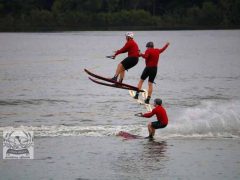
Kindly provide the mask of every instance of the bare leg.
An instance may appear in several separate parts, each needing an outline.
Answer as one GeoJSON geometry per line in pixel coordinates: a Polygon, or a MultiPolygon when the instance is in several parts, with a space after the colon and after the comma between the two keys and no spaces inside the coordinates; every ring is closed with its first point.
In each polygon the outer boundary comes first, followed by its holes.
{"type": "MultiPolygon", "coordinates": [[[[144,80],[140,79],[138,85],[138,89],[141,89],[143,84],[144,80]]],[[[134,97],[136,99],[138,99],[139,94],[140,93],[136,91],[136,93],[134,97]]]]}
{"type": "Polygon", "coordinates": [[[151,123],[149,123],[148,125],[149,137],[151,134],[151,123]]]}
{"type": "Polygon", "coordinates": [[[149,136],[154,136],[155,133],[155,129],[153,128],[151,124],[153,123],[149,122],[148,126],[149,136]]]}
{"type": "Polygon", "coordinates": [[[122,69],[123,67],[123,71],[120,72],[120,78],[119,82],[122,82],[124,78],[125,74],[125,70],[123,66],[122,69]]]}
{"type": "Polygon", "coordinates": [[[153,89],[153,83],[149,82],[148,82],[148,96],[150,96],[151,98],[153,89]]]}
{"type": "Polygon", "coordinates": [[[140,79],[139,83],[138,84],[138,89],[141,89],[143,84],[144,80],[140,79]]]}
{"type": "Polygon", "coordinates": [[[156,135],[155,134],[155,130],[152,126],[152,136],[156,135]]]}
{"type": "MultiPolygon", "coordinates": [[[[116,70],[115,75],[116,76],[117,76],[121,73],[125,71],[125,70],[122,64],[120,63],[119,63],[116,70]]],[[[124,74],[123,75],[124,77],[124,74]]]]}

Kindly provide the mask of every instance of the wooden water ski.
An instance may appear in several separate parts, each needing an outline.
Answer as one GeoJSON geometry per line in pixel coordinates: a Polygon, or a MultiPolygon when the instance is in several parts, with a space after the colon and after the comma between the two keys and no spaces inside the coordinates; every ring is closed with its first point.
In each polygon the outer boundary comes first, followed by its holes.
{"type": "MultiPolygon", "coordinates": [[[[121,86],[119,88],[121,87],[125,87],[121,89],[125,89],[126,86],[129,90],[132,90],[140,92],[144,92],[143,90],[139,90],[137,87],[127,84],[118,82],[108,78],[95,74],[86,69],[84,69],[85,72],[91,76],[104,81],[112,83],[116,85],[117,85],[121,86]]],[[[99,82],[98,84],[100,84],[99,82]]]]}
{"type": "Polygon", "coordinates": [[[111,84],[103,82],[98,81],[90,77],[88,78],[95,83],[102,85],[111,87],[115,88],[124,89],[131,90],[131,88],[126,87],[117,85],[115,84],[111,84]]]}

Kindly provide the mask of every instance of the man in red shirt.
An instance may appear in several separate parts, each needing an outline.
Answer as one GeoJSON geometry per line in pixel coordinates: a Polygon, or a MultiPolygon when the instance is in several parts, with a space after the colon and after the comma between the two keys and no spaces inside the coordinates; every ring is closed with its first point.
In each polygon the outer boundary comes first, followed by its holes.
{"type": "Polygon", "coordinates": [[[140,117],[144,117],[149,118],[153,116],[154,115],[156,115],[158,121],[152,122],[149,123],[148,126],[149,135],[148,138],[152,139],[155,133],[155,129],[164,128],[168,125],[168,117],[166,111],[162,106],[162,100],[160,99],[155,99],[154,102],[154,106],[155,108],[150,112],[144,114],[140,113],[140,117]]]}
{"type": "MultiPolygon", "coordinates": [[[[146,45],[147,49],[144,54],[140,54],[140,56],[144,58],[146,61],[146,66],[142,73],[141,78],[138,84],[138,88],[141,89],[144,81],[148,76],[148,96],[146,100],[145,101],[146,104],[150,104],[149,103],[152,93],[153,89],[153,85],[155,78],[157,74],[157,69],[159,58],[161,53],[165,51],[169,45],[169,43],[165,43],[167,44],[162,48],[160,49],[154,48],[154,46],[153,42],[148,42],[146,45]]],[[[136,92],[135,99],[138,99],[139,92],[136,92]]]]}
{"type": "Polygon", "coordinates": [[[117,81],[119,75],[120,75],[120,79],[119,82],[122,82],[124,78],[125,72],[125,70],[127,70],[133,67],[138,63],[139,55],[139,49],[137,43],[134,41],[133,36],[134,36],[133,32],[129,32],[125,34],[126,38],[126,42],[127,41],[123,48],[120,48],[122,49],[116,51],[112,58],[115,59],[115,57],[119,54],[128,52],[128,57],[124,59],[121,63],[119,63],[114,76],[112,79],[113,80],[117,81]]]}

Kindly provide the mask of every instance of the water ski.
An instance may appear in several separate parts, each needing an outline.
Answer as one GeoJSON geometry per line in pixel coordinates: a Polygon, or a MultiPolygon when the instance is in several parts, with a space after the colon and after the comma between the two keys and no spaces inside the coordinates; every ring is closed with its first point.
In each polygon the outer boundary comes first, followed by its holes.
{"type": "Polygon", "coordinates": [[[104,81],[106,82],[102,82],[92,78],[88,78],[92,81],[98,84],[99,84],[112,87],[116,88],[125,89],[132,90],[140,92],[143,92],[143,90],[140,90],[136,87],[128,84],[115,81],[109,78],[104,77],[93,73],[86,69],[83,70],[89,75],[100,80],[104,81]]]}
{"type": "Polygon", "coordinates": [[[143,93],[142,91],[139,95],[142,95],[137,98],[139,99],[134,99],[134,97],[136,93],[137,92],[133,90],[129,90],[129,93],[132,98],[139,104],[144,105],[147,110],[148,111],[152,111],[152,107],[151,104],[147,104],[143,101],[147,98],[148,94],[147,90],[143,89],[143,93]]]}
{"type": "Polygon", "coordinates": [[[116,88],[125,89],[129,90],[129,88],[128,87],[120,86],[115,85],[117,84],[112,84],[99,81],[90,77],[89,78],[90,80],[95,83],[102,85],[116,88]]]}
{"type": "Polygon", "coordinates": [[[117,135],[118,136],[124,138],[124,140],[140,139],[147,139],[151,141],[155,140],[154,139],[154,138],[145,137],[137,135],[132,134],[124,131],[120,131],[117,135]]]}
{"type": "Polygon", "coordinates": [[[122,137],[127,140],[132,139],[144,139],[144,137],[137,135],[132,134],[124,131],[121,131],[116,135],[122,137]]]}

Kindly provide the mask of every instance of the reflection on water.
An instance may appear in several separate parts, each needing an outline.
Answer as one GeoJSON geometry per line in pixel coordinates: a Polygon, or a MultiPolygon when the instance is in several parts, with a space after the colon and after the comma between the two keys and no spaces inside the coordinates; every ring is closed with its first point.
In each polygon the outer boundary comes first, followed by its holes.
{"type": "Polygon", "coordinates": [[[167,143],[166,141],[162,141],[158,142],[153,140],[150,140],[145,144],[144,149],[144,153],[145,157],[153,160],[154,161],[160,161],[161,159],[165,159],[165,153],[167,149],[167,143]]]}
{"type": "Polygon", "coordinates": [[[120,171],[122,174],[133,173],[137,175],[137,177],[140,177],[144,179],[151,175],[152,174],[160,174],[161,172],[160,170],[164,169],[166,164],[168,160],[167,152],[168,146],[166,141],[160,141],[160,142],[153,140],[144,140],[146,139],[139,141],[140,140],[126,141],[123,142],[130,143],[134,143],[126,149],[126,151],[121,152],[119,156],[114,164],[115,169],[114,170],[118,172],[119,175],[120,171]],[[130,149],[128,148],[131,147],[130,149]]]}
{"type": "Polygon", "coordinates": [[[166,152],[167,152],[167,142],[165,141],[160,141],[160,142],[152,140],[149,140],[148,142],[144,144],[142,155],[142,161],[144,162],[143,165],[144,169],[155,170],[160,170],[165,168],[165,163],[168,159],[166,152]]]}

